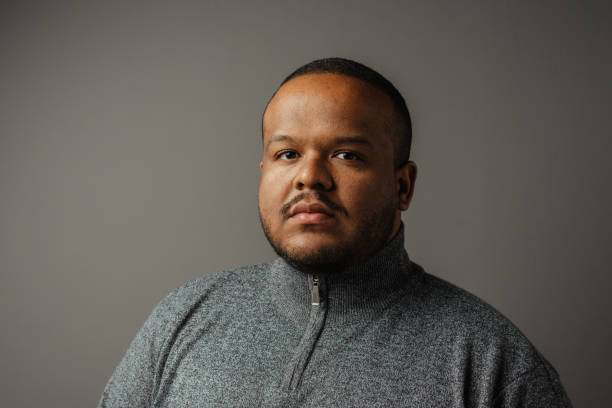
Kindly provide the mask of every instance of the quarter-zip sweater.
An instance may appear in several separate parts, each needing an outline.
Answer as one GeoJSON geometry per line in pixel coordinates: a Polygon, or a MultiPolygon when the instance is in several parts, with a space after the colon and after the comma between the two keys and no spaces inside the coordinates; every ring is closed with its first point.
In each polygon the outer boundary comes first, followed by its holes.
{"type": "Polygon", "coordinates": [[[554,369],[512,324],[487,304],[467,292],[428,274],[410,260],[403,247],[403,227],[388,244],[365,263],[328,274],[307,274],[295,269],[280,258],[268,263],[203,276],[176,289],[159,303],[138,333],[108,383],[100,401],[99,407],[257,407],[559,407],[571,406],[554,369]]]}

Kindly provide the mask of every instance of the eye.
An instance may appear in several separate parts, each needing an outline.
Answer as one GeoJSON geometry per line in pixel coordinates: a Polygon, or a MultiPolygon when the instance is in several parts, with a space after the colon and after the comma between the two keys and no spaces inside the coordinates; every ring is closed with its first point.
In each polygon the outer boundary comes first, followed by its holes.
{"type": "Polygon", "coordinates": [[[297,158],[298,155],[297,152],[289,150],[285,150],[287,151],[283,151],[276,154],[275,158],[278,159],[287,160],[291,160],[297,158]]]}
{"type": "Polygon", "coordinates": [[[343,151],[336,153],[334,156],[339,158],[343,160],[353,161],[358,160],[363,160],[360,156],[355,153],[348,151],[343,151]]]}

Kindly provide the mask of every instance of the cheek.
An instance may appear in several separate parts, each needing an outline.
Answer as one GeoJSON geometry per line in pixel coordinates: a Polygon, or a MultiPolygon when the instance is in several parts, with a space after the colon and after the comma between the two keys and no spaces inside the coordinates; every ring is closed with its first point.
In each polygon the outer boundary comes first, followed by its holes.
{"type": "Polygon", "coordinates": [[[258,194],[258,198],[259,208],[262,213],[265,214],[269,213],[270,193],[271,195],[269,184],[265,183],[263,179],[260,183],[258,194]]]}
{"type": "Polygon", "coordinates": [[[264,172],[261,176],[259,188],[258,198],[260,210],[263,214],[268,215],[278,211],[283,204],[284,181],[276,174],[268,172],[264,172]]]}
{"type": "Polygon", "coordinates": [[[393,184],[381,182],[380,179],[363,179],[355,180],[346,184],[345,195],[345,202],[350,211],[351,207],[356,212],[355,216],[361,216],[368,212],[374,211],[384,206],[388,205],[388,201],[393,200],[393,184]]]}

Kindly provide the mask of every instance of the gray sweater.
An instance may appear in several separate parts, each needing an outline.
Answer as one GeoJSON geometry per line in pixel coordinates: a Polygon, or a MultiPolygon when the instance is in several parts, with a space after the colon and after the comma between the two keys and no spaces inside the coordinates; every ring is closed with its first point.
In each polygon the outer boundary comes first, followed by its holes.
{"type": "Polygon", "coordinates": [[[138,333],[106,386],[99,407],[204,407],[208,406],[281,407],[571,407],[570,403],[554,369],[510,322],[478,298],[423,271],[421,267],[410,261],[403,248],[403,226],[396,237],[365,264],[328,275],[307,275],[289,266],[284,260],[203,276],[176,289],[159,303],[138,333]]]}

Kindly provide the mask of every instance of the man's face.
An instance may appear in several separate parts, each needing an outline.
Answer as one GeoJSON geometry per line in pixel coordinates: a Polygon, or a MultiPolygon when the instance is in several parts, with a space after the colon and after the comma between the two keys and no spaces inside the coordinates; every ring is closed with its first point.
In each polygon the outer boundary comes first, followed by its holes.
{"type": "Polygon", "coordinates": [[[276,252],[296,267],[304,270],[325,268],[332,269],[363,261],[387,243],[397,231],[400,224],[400,209],[407,209],[407,204],[401,197],[403,172],[397,173],[394,168],[395,123],[393,105],[386,94],[366,83],[351,77],[325,73],[305,75],[292,79],[280,88],[266,109],[263,120],[263,154],[259,192],[259,212],[264,232],[276,252]]]}

